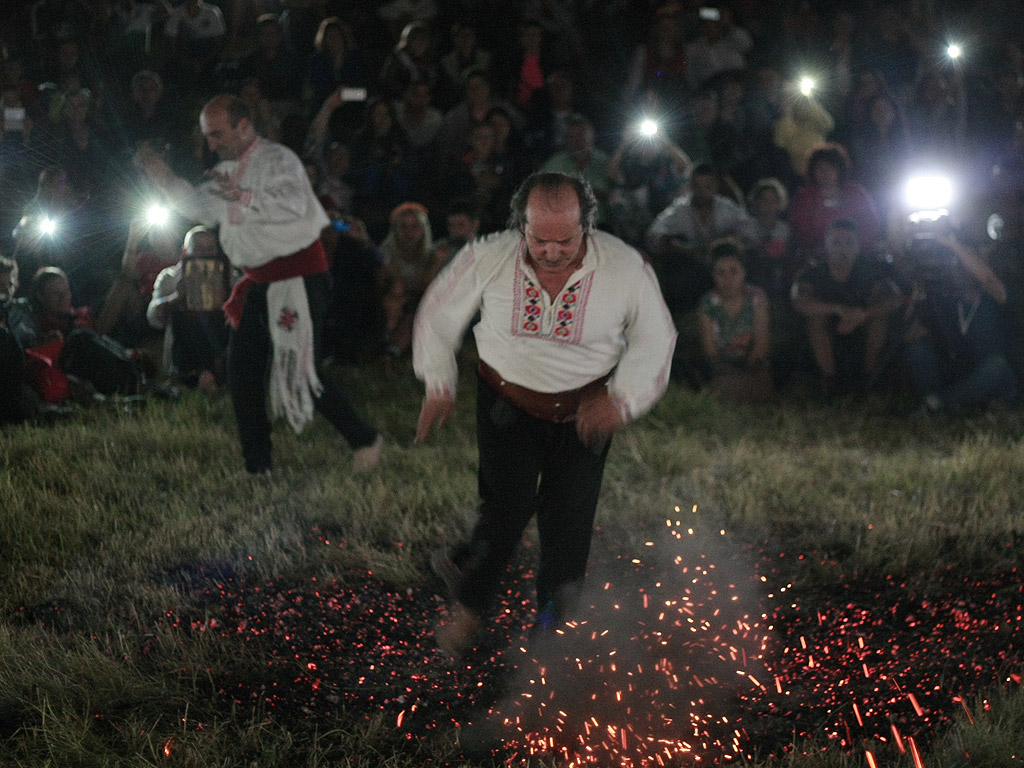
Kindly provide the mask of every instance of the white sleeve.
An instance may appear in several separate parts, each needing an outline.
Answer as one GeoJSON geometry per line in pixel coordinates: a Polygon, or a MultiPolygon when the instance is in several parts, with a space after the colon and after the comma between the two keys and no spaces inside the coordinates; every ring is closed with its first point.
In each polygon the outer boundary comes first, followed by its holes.
{"type": "Polygon", "coordinates": [[[634,293],[624,329],[626,348],[609,383],[609,392],[615,400],[624,406],[624,421],[634,420],[650,410],[667,388],[677,335],[670,313],[664,301],[654,272],[649,263],[645,263],[634,293]]]}
{"type": "Polygon", "coordinates": [[[161,329],[166,327],[169,320],[159,308],[176,293],[181,274],[181,267],[180,263],[163,269],[157,276],[154,283],[151,299],[147,308],[146,317],[149,324],[154,328],[161,329]]]}
{"type": "Polygon", "coordinates": [[[482,241],[473,241],[466,245],[438,275],[428,288],[419,306],[414,323],[413,342],[413,365],[415,376],[425,383],[428,394],[447,394],[454,398],[458,379],[456,355],[467,327],[481,305],[483,291],[490,274],[483,273],[488,265],[494,265],[497,259],[481,259],[478,251],[482,241]]]}
{"type": "Polygon", "coordinates": [[[678,213],[682,200],[677,198],[658,214],[648,229],[645,240],[649,250],[655,250],[659,238],[666,235],[680,235],[685,234],[680,230],[678,213]]]}
{"type": "Polygon", "coordinates": [[[258,188],[242,188],[239,203],[242,209],[243,221],[247,216],[257,219],[263,224],[288,223],[305,216],[307,204],[310,198],[303,186],[303,182],[308,183],[308,177],[297,156],[289,153],[279,153],[270,159],[265,170],[261,173],[258,188]]]}

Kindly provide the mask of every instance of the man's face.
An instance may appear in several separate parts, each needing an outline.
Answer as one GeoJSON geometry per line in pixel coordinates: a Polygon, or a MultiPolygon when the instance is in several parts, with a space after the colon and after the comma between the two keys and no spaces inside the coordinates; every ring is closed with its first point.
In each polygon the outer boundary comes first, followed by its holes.
{"type": "Polygon", "coordinates": [[[217,106],[213,106],[203,111],[200,117],[200,126],[209,146],[210,150],[215,152],[221,160],[238,160],[249,145],[250,141],[245,133],[249,123],[244,119],[236,126],[232,127],[226,109],[217,106]]]}
{"type": "Polygon", "coordinates": [[[830,266],[847,266],[853,263],[859,252],[859,239],[856,233],[846,228],[831,227],[826,234],[825,245],[825,251],[830,266]]]}
{"type": "Polygon", "coordinates": [[[475,219],[464,213],[454,213],[447,216],[448,233],[451,238],[469,241],[475,237],[478,223],[475,219]]]}
{"type": "Polygon", "coordinates": [[[68,280],[60,275],[49,280],[42,289],[39,295],[40,304],[47,315],[60,315],[71,314],[73,310],[71,290],[68,280]]]}
{"type": "Polygon", "coordinates": [[[574,191],[567,187],[555,191],[536,189],[530,193],[526,206],[524,234],[528,251],[535,270],[538,274],[562,273],[582,255],[585,243],[579,201],[574,191]]]}

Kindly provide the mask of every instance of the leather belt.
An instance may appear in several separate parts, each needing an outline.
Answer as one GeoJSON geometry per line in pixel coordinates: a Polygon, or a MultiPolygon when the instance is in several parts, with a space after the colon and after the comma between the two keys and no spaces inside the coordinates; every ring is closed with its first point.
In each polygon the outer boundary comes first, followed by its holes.
{"type": "Polygon", "coordinates": [[[517,407],[530,415],[543,420],[559,423],[574,420],[580,404],[586,398],[595,396],[603,389],[611,374],[611,372],[579,388],[555,393],[546,393],[538,392],[505,380],[497,371],[481,360],[478,366],[479,375],[498,395],[503,397],[517,407]]]}

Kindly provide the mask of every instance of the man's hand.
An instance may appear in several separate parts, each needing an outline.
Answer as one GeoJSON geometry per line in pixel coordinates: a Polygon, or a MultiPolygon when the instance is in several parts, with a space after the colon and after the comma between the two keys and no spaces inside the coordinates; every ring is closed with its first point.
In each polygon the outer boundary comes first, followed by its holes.
{"type": "Polygon", "coordinates": [[[216,187],[210,190],[215,195],[229,202],[237,202],[241,197],[241,189],[229,174],[216,171],[217,170],[207,170],[204,175],[215,183],[216,187]]]}
{"type": "Polygon", "coordinates": [[[577,432],[582,442],[588,446],[605,441],[616,431],[624,425],[619,407],[606,390],[599,395],[584,399],[577,410],[576,419],[577,432]]]}
{"type": "Polygon", "coordinates": [[[429,395],[424,398],[418,420],[414,443],[420,443],[424,442],[435,425],[439,428],[445,424],[454,409],[454,402],[451,397],[443,395],[429,395]]]}

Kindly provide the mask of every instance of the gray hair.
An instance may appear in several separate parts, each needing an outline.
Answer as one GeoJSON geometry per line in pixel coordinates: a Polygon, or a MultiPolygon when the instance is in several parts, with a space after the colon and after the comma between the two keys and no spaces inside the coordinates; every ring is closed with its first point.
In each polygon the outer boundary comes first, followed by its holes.
{"type": "Polygon", "coordinates": [[[531,173],[519,186],[511,199],[511,213],[507,228],[522,231],[526,223],[526,207],[530,194],[537,189],[550,193],[561,192],[567,188],[575,191],[580,207],[580,224],[585,235],[590,234],[594,228],[598,203],[590,183],[580,176],[558,172],[542,172],[531,173]]]}

